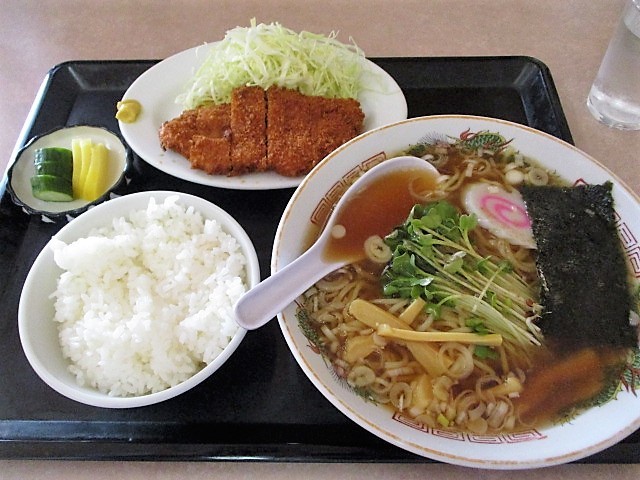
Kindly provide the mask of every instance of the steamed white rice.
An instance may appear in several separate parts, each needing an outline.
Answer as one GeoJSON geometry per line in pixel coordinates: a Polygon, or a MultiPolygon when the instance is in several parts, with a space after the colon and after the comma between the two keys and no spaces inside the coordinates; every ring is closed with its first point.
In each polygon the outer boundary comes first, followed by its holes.
{"type": "Polygon", "coordinates": [[[55,263],[64,270],[52,296],[55,300],[55,321],[59,323],[59,336],[64,356],[71,361],[70,370],[80,385],[93,387],[112,396],[136,396],[164,390],[189,378],[217,357],[228,344],[238,329],[232,310],[234,303],[246,290],[246,259],[237,240],[223,230],[218,222],[204,218],[191,207],[185,208],[179,204],[176,195],[159,204],[153,198],[146,208],[115,219],[109,227],[98,229],[68,245],[58,241],[53,244],[55,263]]]}

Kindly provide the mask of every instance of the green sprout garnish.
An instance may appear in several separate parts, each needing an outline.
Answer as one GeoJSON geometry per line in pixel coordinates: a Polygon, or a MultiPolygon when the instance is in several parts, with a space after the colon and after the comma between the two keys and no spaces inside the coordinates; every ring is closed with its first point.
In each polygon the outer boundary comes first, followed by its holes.
{"type": "Polygon", "coordinates": [[[394,253],[383,273],[382,283],[385,296],[412,298],[422,297],[434,312],[446,305],[467,312],[473,324],[472,330],[481,329],[486,333],[499,333],[512,348],[540,345],[541,333],[530,320],[532,309],[532,294],[530,286],[517,274],[509,263],[482,256],[476,251],[469,235],[477,225],[476,215],[460,214],[456,207],[444,200],[424,205],[415,205],[404,223],[384,239],[394,253]]]}

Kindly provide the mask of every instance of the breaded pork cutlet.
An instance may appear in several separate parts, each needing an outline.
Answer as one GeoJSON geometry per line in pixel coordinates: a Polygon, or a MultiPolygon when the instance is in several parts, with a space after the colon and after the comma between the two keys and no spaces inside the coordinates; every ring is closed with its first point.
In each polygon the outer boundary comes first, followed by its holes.
{"type": "Polygon", "coordinates": [[[231,109],[229,104],[220,104],[200,107],[195,109],[197,114],[196,123],[197,134],[215,138],[224,137],[230,135],[231,121],[231,109]]]}
{"type": "Polygon", "coordinates": [[[193,137],[197,132],[196,122],[197,114],[197,110],[186,110],[177,117],[163,123],[160,128],[159,135],[161,147],[165,150],[172,150],[188,158],[191,145],[191,141],[193,137]]]}
{"type": "Polygon", "coordinates": [[[230,147],[230,104],[205,106],[185,111],[177,117],[164,123],[161,127],[159,133],[162,149],[170,149],[184,156],[190,161],[192,168],[201,169],[210,174],[229,174],[231,167],[229,155],[230,147]]]}
{"type": "Polygon", "coordinates": [[[238,88],[233,90],[230,108],[231,126],[231,159],[232,167],[231,174],[235,175],[249,172],[264,171],[267,167],[266,118],[267,110],[265,90],[260,87],[251,86],[238,88]]]}
{"type": "Polygon", "coordinates": [[[218,137],[218,138],[201,135],[195,135],[193,138],[189,158],[192,168],[199,169],[204,171],[209,174],[228,175],[232,170],[232,163],[230,153],[231,143],[228,137],[218,137]]]}
{"type": "Polygon", "coordinates": [[[159,134],[162,148],[173,150],[187,158],[193,168],[200,169],[210,174],[233,175],[259,171],[272,170],[282,175],[293,177],[306,174],[331,151],[360,133],[363,126],[364,115],[357,100],[351,99],[332,99],[320,97],[306,96],[294,90],[272,87],[265,92],[261,87],[242,87],[234,90],[231,103],[213,106],[206,106],[186,111],[174,119],[166,122],[161,126],[159,134]]]}
{"type": "Polygon", "coordinates": [[[332,99],[321,97],[306,96],[296,91],[271,86],[267,91],[267,160],[269,168],[284,176],[298,176],[307,173],[331,151],[357,135],[362,130],[364,117],[359,102],[353,99],[332,99]]]}

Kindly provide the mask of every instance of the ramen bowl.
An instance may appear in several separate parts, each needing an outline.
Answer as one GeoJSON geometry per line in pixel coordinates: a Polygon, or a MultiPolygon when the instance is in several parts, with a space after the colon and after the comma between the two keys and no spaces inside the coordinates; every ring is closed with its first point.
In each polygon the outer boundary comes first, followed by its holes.
{"type": "Polygon", "coordinates": [[[25,356],[35,372],[48,386],[67,398],[91,406],[116,409],[148,406],[171,399],[195,387],[215,373],[234,354],[247,332],[236,326],[230,310],[233,298],[239,294],[241,280],[245,290],[259,282],[260,272],[257,254],[251,240],[238,222],[220,207],[196,196],[170,191],[145,191],[119,197],[92,208],[65,225],[40,252],[31,268],[23,286],[18,309],[18,331],[25,356]],[[66,262],[61,269],[56,246],[79,241],[98,250],[80,248],[74,258],[83,264],[80,271],[66,262]],[[69,320],[64,305],[77,302],[77,293],[83,298],[99,298],[84,303],[84,312],[69,320]],[[88,238],[106,238],[107,233],[95,229],[109,228],[117,223],[120,227],[112,243],[88,238]],[[61,276],[70,274],[78,288],[61,287],[61,276]],[[124,240],[129,246],[123,256],[118,246],[124,240]],[[116,391],[122,384],[136,388],[116,391]],[[105,383],[100,372],[110,372],[105,383]],[[182,281],[178,280],[177,267],[181,270],[182,281]],[[55,315],[63,310],[62,319],[55,315]],[[205,226],[203,220],[213,221],[205,226]]]}
{"type": "MultiPolygon", "coordinates": [[[[300,303],[291,303],[278,317],[279,326],[292,353],[300,367],[315,386],[337,409],[364,429],[398,447],[421,456],[456,465],[493,469],[525,469],[555,465],[578,460],[596,453],[622,440],[640,427],[640,398],[622,387],[611,400],[582,411],[569,421],[544,424],[546,426],[495,433],[473,433],[443,426],[428,426],[406,414],[364,399],[332,368],[330,362],[319,353],[313,340],[306,336],[299,317],[300,303]]],[[[522,125],[488,118],[457,115],[446,115],[410,119],[381,127],[361,135],[332,152],[306,177],[290,199],[277,230],[273,249],[271,270],[278,271],[303,253],[313,238],[320,232],[335,203],[354,180],[373,166],[423,142],[441,142],[452,143],[470,140],[475,134],[496,134],[513,149],[556,172],[570,184],[612,182],[618,230],[635,279],[640,278],[637,257],[640,247],[636,239],[640,238],[640,208],[637,196],[599,162],[564,141],[522,125]]]]}

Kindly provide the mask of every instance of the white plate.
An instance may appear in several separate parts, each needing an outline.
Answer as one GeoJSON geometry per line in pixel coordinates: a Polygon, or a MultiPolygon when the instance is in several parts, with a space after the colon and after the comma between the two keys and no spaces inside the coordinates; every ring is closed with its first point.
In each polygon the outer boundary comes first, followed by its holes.
{"type": "MultiPolygon", "coordinates": [[[[521,469],[553,465],[577,460],[602,450],[620,441],[640,427],[640,398],[627,391],[620,392],[616,400],[590,409],[564,425],[514,434],[478,435],[432,429],[413,424],[409,419],[395,418],[390,410],[364,401],[338,381],[321,356],[313,352],[298,325],[296,307],[293,303],[279,315],[278,321],[287,343],[303,371],[323,395],[346,416],[378,437],[413,453],[452,464],[493,469],[521,469]]],[[[432,138],[457,137],[468,129],[472,132],[487,130],[500,133],[507,139],[513,139],[512,146],[558,172],[564,179],[574,182],[600,183],[612,180],[620,235],[636,279],[640,278],[640,208],[638,197],[601,164],[576,148],[556,138],[524,126],[498,120],[467,116],[446,115],[411,119],[368,132],[347,143],[324,159],[303,181],[291,198],[278,227],[272,254],[272,271],[278,271],[300,255],[305,247],[306,233],[321,226],[341,191],[360,174],[389,155],[394,155],[428,136],[432,138]]]]}
{"type": "MultiPolygon", "coordinates": [[[[156,64],[137,78],[125,93],[123,98],[138,100],[142,105],[142,112],[134,123],[120,123],[121,133],[131,148],[144,160],[161,171],[182,179],[196,183],[233,189],[260,190],[296,187],[303,177],[285,177],[272,172],[263,172],[231,177],[216,175],[209,175],[202,171],[191,168],[189,163],[183,156],[171,151],[164,151],[160,145],[158,132],[162,123],[178,116],[183,108],[175,102],[176,97],[183,92],[193,73],[207,57],[211,44],[205,44],[176,54],[156,64]]],[[[407,115],[407,107],[406,100],[400,88],[392,77],[368,59],[365,66],[381,80],[374,90],[364,90],[359,99],[365,116],[364,129],[369,130],[385,124],[405,119],[407,115]]]]}
{"type": "MultiPolygon", "coordinates": [[[[63,356],[54,315],[54,301],[50,295],[56,290],[57,281],[62,272],[55,262],[50,240],[38,255],[27,276],[21,294],[18,311],[18,324],[20,340],[26,357],[34,370],[42,380],[59,393],[73,400],[89,405],[106,408],[129,408],[146,406],[170,399],[187,391],[204,381],[222,366],[238,347],[246,334],[246,330],[239,328],[229,343],[217,357],[191,377],[176,385],[165,390],[140,396],[128,397],[112,397],[89,386],[78,386],[75,376],[68,371],[69,361],[63,356]]],[[[251,240],[242,227],[231,215],[216,205],[202,198],[180,192],[162,191],[145,191],[119,197],[90,209],[63,227],[53,238],[68,244],[89,234],[92,229],[110,225],[113,219],[128,215],[130,211],[146,209],[152,197],[160,204],[168,197],[177,196],[179,204],[195,209],[206,219],[215,219],[229,235],[234,236],[247,260],[245,268],[248,286],[252,287],[260,281],[259,261],[251,240]]]]}

